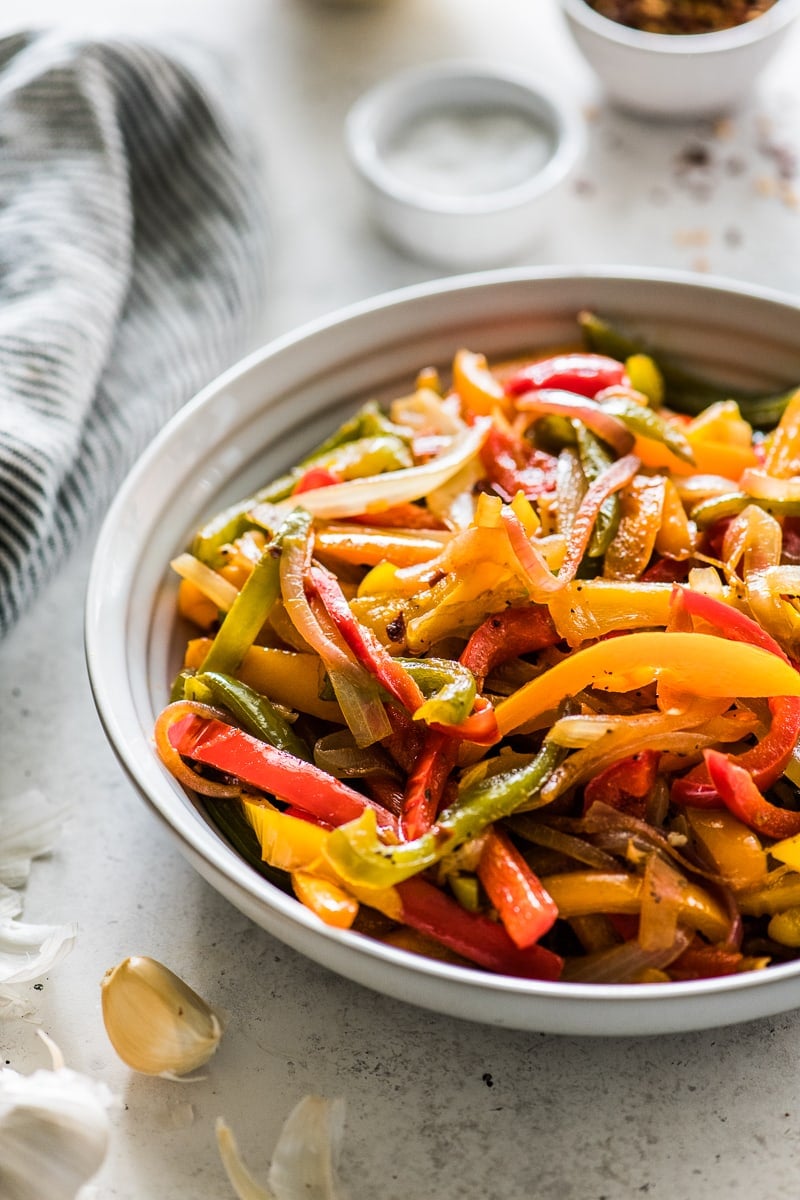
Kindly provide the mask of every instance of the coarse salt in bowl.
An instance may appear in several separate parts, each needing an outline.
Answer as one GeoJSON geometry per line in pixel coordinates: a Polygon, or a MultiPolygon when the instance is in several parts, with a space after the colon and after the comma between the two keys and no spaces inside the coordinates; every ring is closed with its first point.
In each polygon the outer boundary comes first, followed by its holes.
{"type": "Polygon", "coordinates": [[[780,48],[800,11],[800,0],[778,0],[761,15],[746,23],[714,32],[678,35],[646,32],[623,25],[596,12],[586,0],[560,0],[564,15],[574,41],[600,80],[610,100],[622,108],[651,117],[684,118],[719,115],[738,106],[747,97],[757,77],[780,48]]]}
{"type": "Polygon", "coordinates": [[[357,101],[347,117],[346,138],[351,160],[366,186],[374,220],[392,242],[415,257],[445,268],[466,269],[502,264],[513,260],[544,233],[559,187],[581,156],[584,144],[583,123],[576,110],[541,85],[521,75],[469,63],[445,62],[410,69],[376,86],[357,101]]]}

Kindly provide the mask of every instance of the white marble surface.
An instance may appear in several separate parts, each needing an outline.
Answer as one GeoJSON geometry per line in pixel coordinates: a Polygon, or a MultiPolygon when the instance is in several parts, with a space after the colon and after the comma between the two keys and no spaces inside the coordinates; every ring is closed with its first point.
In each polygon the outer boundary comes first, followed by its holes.
{"type": "MultiPolygon", "coordinates": [[[[33,920],[76,920],[80,930],[73,954],[31,995],[41,1025],[60,1045],[70,1065],[106,1080],[119,1097],[111,1149],[97,1182],[97,1196],[122,1199],[212,1200],[230,1195],[213,1143],[213,1120],[222,1113],[232,1125],[254,1171],[265,1171],[280,1124],[296,1100],[309,1091],[345,1097],[348,1109],[342,1172],[352,1200],[602,1200],[740,1197],[795,1200],[800,1190],[800,1013],[720,1031],[642,1040],[565,1039],[480,1028],[373,995],[303,959],[249,923],[197,877],[134,793],[105,742],[92,705],[82,659],[82,604],[92,536],[0,649],[3,718],[1,795],[34,785],[73,808],[56,854],[36,865],[26,893],[26,915],[33,920]],[[230,1017],[228,1031],[203,1083],[181,1085],[134,1076],[115,1059],[100,1019],[99,982],[106,968],[130,953],[148,953],[168,963],[230,1017]]],[[[4,0],[0,30],[59,22],[96,32],[175,33],[210,40],[233,58],[247,98],[247,110],[265,157],[267,200],[274,231],[270,299],[261,330],[265,338],[355,299],[436,274],[398,255],[369,228],[342,150],[341,123],[348,105],[365,87],[393,69],[429,59],[469,56],[538,71],[590,109],[591,150],[563,201],[560,222],[529,262],[647,264],[721,273],[800,293],[800,186],[787,150],[800,151],[800,29],[750,103],[722,125],[650,126],[606,111],[548,0],[398,0],[350,7],[293,0],[71,0],[4,0]]],[[[24,1072],[46,1063],[33,1021],[0,1026],[1,1059],[24,1072]]]]}

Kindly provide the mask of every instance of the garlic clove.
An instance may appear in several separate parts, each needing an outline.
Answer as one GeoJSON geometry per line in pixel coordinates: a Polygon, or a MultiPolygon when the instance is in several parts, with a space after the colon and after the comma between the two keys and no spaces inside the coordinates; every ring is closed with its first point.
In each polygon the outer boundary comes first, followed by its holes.
{"type": "Polygon", "coordinates": [[[220,1021],[208,1004],[181,979],[160,962],[146,956],[133,956],[125,959],[106,973],[101,985],[102,1013],[107,1034],[119,1057],[131,1068],[145,1074],[172,1077],[185,1075],[206,1063],[217,1049],[222,1033],[220,1021]]]}
{"type": "Polygon", "coordinates": [[[0,1196],[7,1200],[74,1200],[83,1184],[98,1172],[106,1155],[110,1131],[108,1111],[114,1099],[106,1085],[59,1065],[55,1070],[38,1070],[29,1076],[23,1076],[8,1068],[0,1069],[0,1196]]]}

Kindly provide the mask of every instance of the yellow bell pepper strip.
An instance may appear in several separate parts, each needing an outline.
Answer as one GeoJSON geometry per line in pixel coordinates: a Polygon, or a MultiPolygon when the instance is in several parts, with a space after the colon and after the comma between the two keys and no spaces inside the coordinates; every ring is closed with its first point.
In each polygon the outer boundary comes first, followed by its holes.
{"type": "MultiPolygon", "coordinates": [[[[562,920],[594,913],[621,914],[639,914],[642,905],[643,877],[639,875],[593,871],[576,871],[542,877],[542,885],[555,902],[562,920]]],[[[680,921],[699,931],[713,942],[725,941],[729,932],[730,920],[718,902],[704,889],[686,879],[683,884],[680,911],[680,921]]]]}
{"type": "Polygon", "coordinates": [[[735,892],[755,887],[765,881],[767,874],[767,854],[757,834],[726,809],[713,810],[687,807],[684,814],[693,842],[708,863],[735,892]]]}
{"type": "Polygon", "coordinates": [[[204,797],[203,806],[211,820],[231,845],[251,867],[285,893],[291,894],[292,890],[290,877],[288,873],[272,866],[263,860],[260,844],[251,823],[245,815],[248,802],[210,797],[204,797]]]}
{"type": "Polygon", "coordinates": [[[627,430],[624,423],[590,400],[569,392],[548,388],[526,392],[518,397],[515,404],[519,411],[535,418],[548,415],[561,416],[580,423],[594,433],[620,456],[630,452],[634,441],[633,435],[627,430]]]}
{"type": "Polygon", "coordinates": [[[246,653],[254,642],[280,594],[279,564],[284,535],[292,529],[291,523],[287,522],[266,547],[224,619],[201,666],[201,670],[231,675],[235,673],[246,653]]]}
{"type": "Polygon", "coordinates": [[[558,917],[558,909],[536,875],[505,833],[494,828],[487,834],[477,869],[478,877],[513,942],[522,949],[533,945],[550,930],[558,917]]]}
{"type": "Polygon", "coordinates": [[[601,638],[612,632],[665,626],[669,621],[671,584],[666,582],[638,582],[633,585],[629,582],[603,579],[574,581],[548,599],[548,607],[559,636],[567,641],[571,647],[579,646],[587,640],[601,638]]]}
{"type": "Polygon", "coordinates": [[[358,901],[340,886],[309,871],[302,870],[291,873],[292,887],[298,900],[318,917],[325,924],[333,928],[348,929],[352,927],[360,907],[358,901]]]}
{"type": "Polygon", "coordinates": [[[563,967],[563,959],[546,948],[536,944],[523,949],[516,946],[502,926],[484,915],[469,913],[442,890],[420,878],[407,879],[397,887],[402,906],[402,920],[404,924],[439,941],[466,959],[495,973],[517,977],[552,981],[559,978],[563,967]]]}
{"type": "Polygon", "coordinates": [[[591,483],[582,501],[569,536],[565,556],[558,573],[558,580],[562,583],[568,583],[573,579],[587,551],[599,512],[607,498],[627,485],[635,477],[640,465],[639,461],[634,455],[627,455],[611,465],[591,483]]]}
{"type": "Polygon", "coordinates": [[[547,742],[528,764],[480,780],[464,788],[451,805],[444,809],[431,829],[414,840],[395,845],[387,845],[378,838],[374,812],[365,812],[360,819],[332,831],[326,850],[329,861],[345,881],[379,887],[390,886],[419,873],[464,843],[478,836],[494,822],[510,815],[521,807],[533,808],[543,786],[564,755],[563,749],[547,742]]]}
{"type": "Polygon", "coordinates": [[[738,819],[758,833],[777,839],[790,838],[800,833],[800,813],[783,809],[767,800],[762,794],[750,773],[726,755],[716,750],[709,749],[704,752],[705,761],[712,784],[724,804],[738,819]]]}
{"type": "Polygon", "coordinates": [[[524,686],[498,705],[495,711],[500,733],[505,735],[546,712],[556,709],[566,697],[574,696],[589,686],[610,691],[631,691],[658,680],[675,690],[702,697],[767,696],[800,696],[800,674],[776,656],[758,646],[726,641],[711,634],[693,633],[635,632],[622,637],[602,641],[578,651],[524,686]]]}
{"type": "MultiPolygon", "coordinates": [[[[770,695],[768,702],[772,717],[769,731],[756,745],[736,758],[736,765],[750,774],[756,787],[764,791],[772,786],[784,772],[800,735],[800,699],[795,695],[770,695]]],[[[709,595],[686,588],[676,588],[673,594],[673,609],[704,621],[730,643],[748,644],[759,647],[779,659],[791,671],[795,670],[781,647],[759,624],[743,613],[709,595]]],[[[703,766],[672,782],[671,796],[675,803],[697,807],[718,807],[719,800],[703,766]]]]}
{"type": "Polygon", "coordinates": [[[513,431],[507,423],[494,420],[482,448],[480,457],[488,479],[498,494],[508,503],[512,502],[517,493],[521,491],[528,500],[535,500],[544,495],[555,491],[557,459],[545,451],[537,449],[513,431]]]}
{"type": "MultiPolygon", "coordinates": [[[[600,504],[585,555],[592,560],[603,557],[617,531],[620,519],[621,507],[618,492],[612,490],[600,504]]],[[[604,476],[613,463],[613,459],[593,433],[580,423],[575,426],[579,459],[582,471],[587,484],[591,485],[604,476]]],[[[573,518],[570,531],[572,535],[580,513],[580,504],[573,518]]],[[[581,506],[586,500],[586,493],[581,500],[581,506]]]]}
{"type": "Polygon", "coordinates": [[[602,411],[610,414],[626,426],[632,435],[662,444],[680,460],[694,467],[695,461],[693,449],[687,438],[678,426],[667,421],[656,412],[620,395],[615,395],[601,401],[602,411]]]}
{"type": "Polygon", "coordinates": [[[756,428],[772,428],[779,420],[795,390],[766,394],[718,384],[682,366],[670,353],[649,347],[643,338],[633,336],[593,313],[584,310],[578,317],[585,343],[590,350],[623,361],[637,353],[647,353],[657,365],[665,384],[665,402],[674,409],[692,415],[702,412],[708,405],[717,401],[733,399],[738,402],[745,418],[756,428]]]}
{"type": "Polygon", "coordinates": [[[242,730],[219,721],[190,717],[170,727],[170,742],[181,756],[217,769],[265,792],[285,800],[333,825],[347,823],[368,810],[381,829],[391,832],[397,831],[397,819],[371,800],[313,765],[265,743],[242,730]]]}
{"type": "Polygon", "coordinates": [[[664,489],[660,520],[656,533],[654,549],[658,557],[680,562],[690,558],[696,550],[699,537],[696,525],[689,518],[681,500],[678,490],[673,480],[666,477],[663,481],[664,489]]]}
{"type": "Polygon", "coordinates": [[[661,407],[664,401],[665,393],[665,386],[663,377],[657,365],[649,355],[641,353],[635,353],[625,358],[625,369],[632,388],[647,398],[648,404],[651,408],[657,409],[661,407]]]}
{"type": "Polygon", "coordinates": [[[518,397],[535,389],[557,389],[592,399],[605,388],[629,382],[624,364],[616,359],[602,354],[589,354],[576,352],[554,356],[525,365],[506,380],[505,389],[509,396],[518,397]]]}
{"type": "Polygon", "coordinates": [[[202,672],[187,679],[184,689],[187,698],[201,701],[226,710],[249,732],[260,739],[301,759],[311,762],[312,756],[307,744],[300,738],[267,697],[233,677],[215,672],[202,672]]]}
{"type": "Polygon", "coordinates": [[[800,388],[793,396],[769,440],[769,444],[764,464],[764,468],[768,474],[776,478],[787,478],[800,473],[800,388]]]}
{"type": "MultiPolygon", "coordinates": [[[[269,697],[277,704],[339,724],[345,724],[340,708],[335,701],[323,698],[328,689],[326,672],[320,658],[315,654],[294,652],[255,644],[248,650],[237,673],[238,678],[253,689],[269,697]]],[[[209,638],[198,638],[188,641],[183,664],[187,671],[198,671],[211,643],[209,638]]]]}
{"type": "Polygon", "coordinates": [[[362,566],[374,566],[386,561],[397,567],[414,566],[427,562],[437,556],[453,535],[448,531],[403,529],[389,529],[377,527],[366,527],[354,523],[337,525],[333,524],[317,530],[315,540],[315,553],[326,560],[330,559],[362,566]]]}
{"type": "Polygon", "coordinates": [[[453,388],[460,398],[465,408],[474,413],[490,416],[496,408],[508,413],[509,406],[503,386],[492,373],[483,354],[477,354],[465,349],[460,349],[455,355],[453,365],[453,388]]]}

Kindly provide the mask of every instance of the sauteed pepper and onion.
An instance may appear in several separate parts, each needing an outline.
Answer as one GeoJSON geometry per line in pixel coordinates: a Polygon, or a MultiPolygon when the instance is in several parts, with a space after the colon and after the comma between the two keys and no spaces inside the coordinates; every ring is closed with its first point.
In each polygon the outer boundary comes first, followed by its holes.
{"type": "Polygon", "coordinates": [[[584,344],[494,364],[473,350],[458,350],[448,382],[430,367],[384,410],[369,402],[298,467],[208,522],[172,565],[180,576],[178,609],[195,626],[171,700],[156,722],[156,748],[175,777],[198,794],[221,831],[251,864],[327,923],[459,964],[519,977],[580,982],[659,983],[760,970],[800,954],[800,391],[763,396],[716,386],[588,312],[579,317],[584,344]]]}

